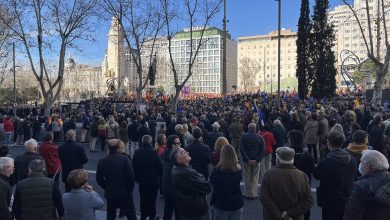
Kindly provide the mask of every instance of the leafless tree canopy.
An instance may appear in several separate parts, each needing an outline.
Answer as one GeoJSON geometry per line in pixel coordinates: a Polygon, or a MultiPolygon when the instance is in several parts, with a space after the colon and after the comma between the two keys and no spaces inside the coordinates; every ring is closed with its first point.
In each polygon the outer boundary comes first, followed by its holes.
{"type": "MultiPolygon", "coordinates": [[[[10,68],[12,60],[12,41],[11,43],[12,38],[11,31],[4,22],[0,21],[0,85],[10,73],[11,72],[9,68],[10,68]]],[[[9,21],[8,17],[8,13],[6,9],[6,8],[1,5],[0,6],[0,14],[2,14],[9,24],[13,23],[9,21]]]]}
{"type": "Polygon", "coordinates": [[[96,0],[0,0],[0,5],[4,5],[8,12],[11,19],[8,19],[1,14],[0,19],[11,31],[11,33],[18,42],[18,51],[24,53],[28,60],[36,80],[38,81],[40,89],[44,98],[45,110],[45,114],[49,114],[50,107],[57,99],[61,89],[64,70],[65,56],[66,50],[75,45],[77,39],[91,39],[91,34],[93,30],[93,24],[92,19],[95,15],[94,11],[96,4],[96,0]],[[54,72],[49,71],[54,68],[48,66],[47,60],[56,60],[54,72]]]}
{"type": "Polygon", "coordinates": [[[252,90],[256,89],[256,80],[254,80],[261,69],[261,67],[260,63],[256,60],[251,59],[247,57],[244,57],[239,61],[241,78],[244,88],[245,92],[247,89],[252,90]]]}
{"type": "Polygon", "coordinates": [[[150,0],[100,0],[100,4],[103,10],[102,16],[108,21],[115,17],[123,30],[123,35],[125,43],[131,55],[131,58],[136,67],[138,78],[137,94],[140,96],[144,88],[146,87],[148,78],[146,77],[148,69],[144,70],[145,62],[149,65],[151,64],[153,58],[155,41],[162,29],[164,24],[160,8],[156,1],[150,0]],[[141,53],[145,51],[145,43],[150,40],[154,41],[149,49],[150,55],[144,55],[141,53]],[[149,57],[148,61],[143,59],[144,56],[149,57]]]}

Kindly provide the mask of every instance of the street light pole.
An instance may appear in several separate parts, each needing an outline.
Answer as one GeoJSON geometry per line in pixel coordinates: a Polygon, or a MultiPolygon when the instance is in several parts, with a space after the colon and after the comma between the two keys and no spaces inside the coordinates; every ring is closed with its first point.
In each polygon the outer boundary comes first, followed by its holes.
{"type": "Polygon", "coordinates": [[[283,0],[277,0],[278,2],[278,92],[277,105],[279,109],[280,107],[280,77],[281,57],[281,1],[283,0]]]}
{"type": "Polygon", "coordinates": [[[15,56],[15,43],[13,43],[13,82],[14,80],[13,85],[14,83],[13,88],[13,112],[15,118],[16,116],[16,73],[15,56]]]}
{"type": "Polygon", "coordinates": [[[226,10],[226,0],[224,0],[224,9],[223,26],[223,35],[224,33],[223,40],[223,74],[222,72],[223,83],[222,94],[225,95],[226,95],[227,91],[227,71],[226,67],[227,67],[226,61],[227,41],[227,30],[226,10]]]}

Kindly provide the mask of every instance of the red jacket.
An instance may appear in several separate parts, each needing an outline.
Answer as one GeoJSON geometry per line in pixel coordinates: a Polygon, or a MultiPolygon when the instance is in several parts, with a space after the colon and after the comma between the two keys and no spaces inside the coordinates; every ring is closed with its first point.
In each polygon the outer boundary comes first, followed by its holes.
{"type": "Polygon", "coordinates": [[[259,132],[259,136],[260,134],[263,138],[265,143],[266,149],[265,148],[267,154],[268,153],[272,153],[273,151],[273,146],[277,145],[276,144],[275,138],[274,137],[272,133],[270,132],[264,131],[266,132],[259,132]]]}
{"type": "Polygon", "coordinates": [[[7,132],[13,132],[14,130],[13,124],[12,120],[8,119],[9,120],[5,120],[4,123],[4,131],[7,132]]]}
{"type": "Polygon", "coordinates": [[[52,143],[48,142],[43,142],[39,147],[39,153],[44,159],[46,163],[47,173],[50,175],[54,175],[56,172],[59,167],[58,173],[59,172],[60,174],[61,170],[61,163],[59,158],[58,149],[56,145],[52,143]]]}

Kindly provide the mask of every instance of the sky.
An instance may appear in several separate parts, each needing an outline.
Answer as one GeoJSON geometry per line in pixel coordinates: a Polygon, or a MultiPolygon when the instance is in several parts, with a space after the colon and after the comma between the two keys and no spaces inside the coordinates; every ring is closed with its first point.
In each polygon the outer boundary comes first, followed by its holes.
{"type": "MultiPolygon", "coordinates": [[[[274,0],[227,0],[227,18],[229,21],[227,24],[227,29],[234,39],[243,36],[262,35],[277,29],[278,9],[278,2],[274,0]]],[[[92,42],[79,42],[82,51],[69,51],[67,56],[72,56],[76,62],[80,63],[96,65],[101,65],[104,57],[104,53],[107,46],[107,36],[110,23],[101,23],[95,34],[96,41],[92,42]]],[[[282,17],[281,24],[282,28],[297,30],[297,24],[299,17],[301,0],[282,0],[282,17]]],[[[213,23],[222,30],[222,18],[223,14],[221,13],[215,20],[213,23]]],[[[331,9],[338,5],[342,5],[342,0],[329,0],[331,9]]],[[[314,0],[310,0],[310,11],[313,11],[314,0]]]]}

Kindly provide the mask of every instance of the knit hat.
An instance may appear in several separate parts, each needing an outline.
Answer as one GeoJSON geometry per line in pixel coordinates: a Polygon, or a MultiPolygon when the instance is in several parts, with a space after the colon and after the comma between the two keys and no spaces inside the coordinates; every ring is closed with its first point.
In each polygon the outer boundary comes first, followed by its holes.
{"type": "Polygon", "coordinates": [[[284,164],[291,164],[291,163],[294,159],[295,153],[294,149],[293,149],[289,147],[280,147],[276,149],[276,154],[279,159],[279,163],[284,164]]]}

